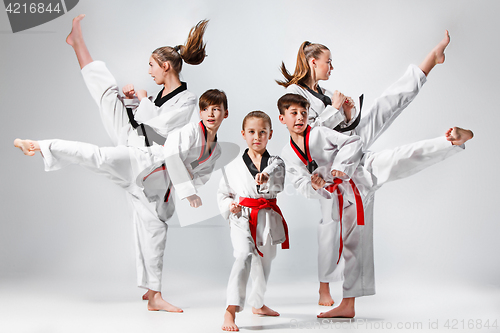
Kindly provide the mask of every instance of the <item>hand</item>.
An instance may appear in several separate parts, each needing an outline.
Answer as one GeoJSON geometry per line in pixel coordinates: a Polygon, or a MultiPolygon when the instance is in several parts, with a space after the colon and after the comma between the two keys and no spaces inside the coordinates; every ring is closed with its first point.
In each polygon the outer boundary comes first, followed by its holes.
{"type": "Polygon", "coordinates": [[[145,90],[138,90],[136,94],[140,102],[143,98],[147,98],[147,91],[145,90]]]}
{"type": "Polygon", "coordinates": [[[135,94],[135,90],[133,84],[126,84],[122,89],[123,93],[127,99],[133,99],[135,94]]]}
{"type": "Polygon", "coordinates": [[[332,99],[332,105],[335,109],[339,110],[341,106],[343,106],[346,99],[346,96],[336,90],[333,94],[332,99]]]}
{"type": "Polygon", "coordinates": [[[319,190],[317,189],[323,188],[326,182],[324,180],[321,176],[317,174],[313,174],[311,177],[311,184],[314,190],[319,190]]]}
{"type": "Polygon", "coordinates": [[[334,178],[345,178],[347,175],[343,172],[336,170],[332,170],[331,173],[334,178]]]}
{"type": "Polygon", "coordinates": [[[240,205],[237,203],[233,201],[232,203],[231,201],[230,208],[230,212],[234,214],[239,214],[237,213],[241,212],[241,205],[240,205]]]}
{"type": "Polygon", "coordinates": [[[255,177],[256,184],[261,185],[269,181],[269,175],[266,173],[258,173],[255,177]]]}
{"type": "Polygon", "coordinates": [[[196,208],[201,206],[202,204],[201,198],[195,194],[191,195],[192,196],[187,197],[187,199],[189,202],[191,207],[196,208]]]}
{"type": "Polygon", "coordinates": [[[346,124],[347,123],[351,120],[352,116],[352,113],[353,109],[355,106],[353,99],[350,97],[346,97],[346,98],[343,105],[342,105],[344,112],[346,120],[346,124]]]}

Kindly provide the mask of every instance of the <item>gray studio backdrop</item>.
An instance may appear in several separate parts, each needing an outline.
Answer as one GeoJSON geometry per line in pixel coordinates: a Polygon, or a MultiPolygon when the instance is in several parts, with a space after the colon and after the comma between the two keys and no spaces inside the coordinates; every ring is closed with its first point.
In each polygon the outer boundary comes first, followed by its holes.
{"type": "MultiPolygon", "coordinates": [[[[122,190],[105,179],[76,166],[45,174],[41,157],[27,158],[11,145],[16,137],[35,139],[57,138],[87,142],[103,146],[111,145],[100,120],[97,107],[85,87],[73,49],[64,42],[73,17],[80,13],[87,15],[82,24],[88,47],[95,60],[104,60],[121,86],[130,82],[154,95],[160,90],[147,73],[150,52],[159,46],[183,44],[190,28],[201,19],[211,19],[206,35],[208,56],[202,65],[183,67],[182,78],[198,96],[209,88],[221,88],[228,94],[230,115],[222,126],[218,140],[245,144],[239,133],[242,117],[251,110],[265,110],[273,120],[275,133],[268,150],[276,155],[288,140],[286,129],[278,122],[276,102],[285,90],[273,81],[281,78],[278,68],[282,60],[292,70],[298,48],[304,40],[326,44],[332,52],[334,70],[331,79],[322,86],[354,96],[365,93],[365,111],[377,96],[403,73],[410,62],[418,64],[449,28],[452,40],[447,50],[445,63],[435,69],[418,97],[372,148],[376,151],[444,134],[450,126],[460,126],[473,129],[476,136],[462,153],[410,178],[384,186],[376,195],[375,247],[377,280],[429,285],[447,282],[467,287],[498,286],[500,267],[496,254],[500,251],[499,236],[497,132],[500,122],[498,109],[499,45],[495,34],[500,28],[497,19],[500,3],[496,1],[230,1],[110,1],[82,0],[70,13],[43,25],[21,33],[12,34],[5,12],[0,14],[0,92],[2,103],[1,160],[0,285],[4,289],[37,283],[53,287],[66,286],[69,296],[77,293],[136,298],[133,230],[122,190]]],[[[219,215],[190,228],[172,227],[169,231],[165,265],[165,290],[180,281],[224,289],[232,262],[232,251],[227,224],[219,215]]],[[[293,193],[280,195],[279,202],[289,224],[291,249],[277,254],[270,283],[316,280],[316,226],[320,218],[318,202],[305,200],[293,193]]]]}

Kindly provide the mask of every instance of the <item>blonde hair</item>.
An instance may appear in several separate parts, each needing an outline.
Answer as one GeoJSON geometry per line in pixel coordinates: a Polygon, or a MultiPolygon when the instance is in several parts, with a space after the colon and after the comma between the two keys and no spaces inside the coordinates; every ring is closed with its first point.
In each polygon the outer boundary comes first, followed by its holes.
{"type": "Polygon", "coordinates": [[[203,62],[206,55],[205,49],[206,45],[203,41],[203,37],[209,20],[203,20],[190,30],[187,40],[184,45],[178,45],[174,47],[167,46],[158,48],[152,52],[152,56],[161,67],[162,67],[164,63],[168,61],[171,65],[174,71],[179,74],[182,68],[183,61],[192,65],[197,65],[203,62]]]}
{"type": "Polygon", "coordinates": [[[298,52],[296,66],[293,75],[289,73],[285,66],[285,65],[282,61],[281,68],[280,68],[285,80],[282,81],[276,80],[277,83],[282,86],[287,87],[293,84],[301,84],[310,77],[310,68],[308,62],[310,58],[318,59],[324,51],[330,50],[324,45],[316,43],[311,43],[306,41],[301,44],[298,52]]]}
{"type": "Polygon", "coordinates": [[[242,124],[242,130],[245,130],[245,126],[248,119],[255,118],[261,119],[265,122],[267,122],[271,130],[272,130],[272,123],[270,118],[265,112],[261,111],[250,111],[244,118],[242,124]]]}

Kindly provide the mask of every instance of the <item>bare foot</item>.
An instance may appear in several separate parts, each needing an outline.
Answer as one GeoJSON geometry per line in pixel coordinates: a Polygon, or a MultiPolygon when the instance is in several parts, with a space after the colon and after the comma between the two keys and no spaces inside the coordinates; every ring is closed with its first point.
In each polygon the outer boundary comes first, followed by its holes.
{"type": "Polygon", "coordinates": [[[445,56],[444,51],[450,42],[450,36],[448,30],[445,30],[445,36],[431,52],[432,53],[434,53],[435,60],[435,64],[440,64],[444,63],[445,59],[445,56]]]}
{"type": "Polygon", "coordinates": [[[355,307],[354,309],[355,302],[355,298],[344,298],[338,307],[334,308],[331,310],[327,312],[323,312],[316,316],[319,318],[353,318],[355,315],[355,307]]]}
{"type": "Polygon", "coordinates": [[[183,312],[183,310],[165,301],[162,297],[161,292],[151,291],[150,289],[151,293],[149,293],[148,310],[151,311],[163,311],[181,313],[183,312]]]}
{"type": "Polygon", "coordinates": [[[473,132],[469,130],[463,129],[458,127],[454,127],[449,129],[446,133],[446,137],[448,141],[449,141],[454,145],[461,145],[472,138],[473,138],[473,132]]]}
{"type": "Polygon", "coordinates": [[[81,14],[73,19],[72,24],[72,29],[66,40],[66,42],[70,45],[74,47],[78,44],[83,42],[83,37],[81,29],[80,21],[85,17],[85,14],[81,14]]]}
{"type": "Polygon", "coordinates": [[[450,41],[449,31],[445,30],[445,36],[431,51],[425,58],[423,62],[421,63],[419,67],[423,72],[427,76],[434,67],[435,65],[444,63],[445,59],[445,55],[444,52],[450,41]]]}
{"type": "Polygon", "coordinates": [[[83,36],[80,22],[86,15],[82,14],[73,19],[72,25],[72,29],[66,40],[67,43],[72,46],[74,50],[78,60],[79,64],[82,69],[87,65],[93,61],[93,60],[86,46],[83,36]]]}
{"type": "Polygon", "coordinates": [[[320,282],[319,295],[320,295],[319,299],[318,304],[324,306],[331,306],[335,303],[331,296],[329,287],[329,283],[326,283],[320,282]]]}
{"type": "Polygon", "coordinates": [[[279,316],[280,314],[265,305],[264,305],[259,309],[252,307],[252,313],[255,314],[267,316],[279,316]]]}
{"type": "Polygon", "coordinates": [[[149,297],[150,293],[154,293],[153,291],[148,289],[148,290],[144,295],[143,293],[142,300],[149,300],[149,297]]]}
{"type": "Polygon", "coordinates": [[[222,330],[227,331],[239,331],[239,327],[235,324],[236,308],[238,307],[230,305],[227,308],[224,315],[224,321],[222,326],[222,330]]]}
{"type": "Polygon", "coordinates": [[[14,140],[14,146],[21,149],[25,155],[29,156],[33,156],[35,155],[35,151],[40,150],[40,148],[37,141],[29,140],[23,140],[18,138],[14,140]]]}

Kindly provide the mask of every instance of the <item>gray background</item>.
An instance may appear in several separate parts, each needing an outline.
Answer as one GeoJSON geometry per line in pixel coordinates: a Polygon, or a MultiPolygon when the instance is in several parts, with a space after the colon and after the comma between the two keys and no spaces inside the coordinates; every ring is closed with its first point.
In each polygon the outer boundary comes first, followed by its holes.
{"type": "MultiPolygon", "coordinates": [[[[62,299],[104,301],[134,301],[141,295],[135,286],[135,272],[133,232],[122,190],[103,178],[75,166],[53,173],[44,173],[41,157],[27,158],[11,145],[15,137],[35,139],[57,138],[87,142],[103,146],[111,144],[101,124],[97,109],[83,82],[73,50],[65,42],[73,17],[84,12],[83,31],[93,59],[105,61],[121,86],[130,82],[154,95],[160,90],[147,73],[150,52],[158,46],[183,44],[191,27],[201,19],[211,19],[206,35],[208,56],[201,66],[184,66],[182,78],[197,95],[210,88],[222,89],[228,94],[230,115],[220,130],[219,139],[245,145],[239,133],[242,117],[251,110],[262,109],[272,116],[275,132],[268,149],[276,155],[288,139],[286,130],[277,119],[276,101],[284,90],[273,81],[281,78],[278,67],[283,60],[292,71],[299,45],[305,40],[322,43],[331,48],[334,70],[324,87],[354,96],[364,92],[366,107],[404,72],[410,62],[418,65],[431,48],[441,40],[445,29],[450,30],[452,41],[447,50],[445,64],[434,69],[420,95],[372,148],[376,151],[444,134],[453,125],[472,129],[476,136],[462,153],[412,177],[384,186],[376,196],[375,237],[376,269],[379,295],[368,299],[382,302],[384,293],[396,293],[401,300],[413,290],[414,303],[437,308],[464,306],[480,293],[489,294],[476,311],[499,313],[499,234],[497,133],[500,119],[497,100],[499,85],[498,1],[181,1],[110,1],[82,0],[72,11],[55,20],[22,33],[12,34],[5,12],[0,13],[0,94],[2,102],[1,160],[0,289],[4,300],[20,291],[37,290],[45,301],[62,299]]],[[[216,306],[224,308],[224,289],[232,262],[232,250],[227,227],[221,217],[215,217],[196,227],[170,229],[165,260],[164,290],[185,304],[207,289],[218,290],[216,306]]],[[[290,226],[291,250],[278,252],[269,286],[316,282],[316,227],[319,217],[318,204],[293,194],[279,197],[280,204],[290,226]]],[[[0,306],[13,315],[24,306],[4,302],[0,306]]]]}

